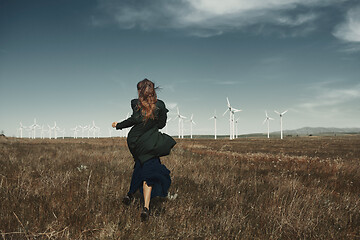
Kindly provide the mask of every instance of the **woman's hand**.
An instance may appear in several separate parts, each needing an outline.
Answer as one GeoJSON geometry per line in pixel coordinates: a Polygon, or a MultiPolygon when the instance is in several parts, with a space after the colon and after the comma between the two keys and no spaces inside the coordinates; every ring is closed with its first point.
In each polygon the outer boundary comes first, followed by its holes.
{"type": "Polygon", "coordinates": [[[113,128],[115,128],[117,124],[117,122],[113,122],[112,125],[113,128]]]}

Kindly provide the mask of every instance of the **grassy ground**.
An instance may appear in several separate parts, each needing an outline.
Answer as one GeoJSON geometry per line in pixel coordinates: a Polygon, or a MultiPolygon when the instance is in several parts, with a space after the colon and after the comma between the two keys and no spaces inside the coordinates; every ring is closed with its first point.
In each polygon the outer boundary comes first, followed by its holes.
{"type": "Polygon", "coordinates": [[[360,239],[360,136],[340,137],[304,137],[283,139],[251,139],[225,140],[187,139],[178,141],[170,156],[162,158],[162,162],[171,170],[172,182],[169,193],[178,197],[171,200],[155,199],[152,203],[152,215],[149,222],[140,222],[140,196],[129,206],[122,206],[121,199],[128,190],[133,165],[133,161],[124,139],[91,139],[39,140],[4,138],[0,139],[0,236],[4,239],[186,239],[360,239]]]}

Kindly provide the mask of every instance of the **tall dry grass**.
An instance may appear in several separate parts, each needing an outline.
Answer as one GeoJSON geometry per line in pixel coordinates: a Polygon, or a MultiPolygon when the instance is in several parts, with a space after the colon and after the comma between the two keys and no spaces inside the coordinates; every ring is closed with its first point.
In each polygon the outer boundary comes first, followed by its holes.
{"type": "Polygon", "coordinates": [[[128,190],[133,164],[124,139],[78,139],[52,140],[0,139],[0,234],[3,239],[183,239],[360,239],[360,140],[359,136],[328,138],[292,138],[281,140],[270,139],[208,140],[179,140],[171,155],[161,159],[171,171],[172,183],[170,194],[179,196],[172,200],[155,199],[152,203],[152,215],[149,222],[140,222],[140,196],[129,206],[122,206],[121,199],[128,190]]]}

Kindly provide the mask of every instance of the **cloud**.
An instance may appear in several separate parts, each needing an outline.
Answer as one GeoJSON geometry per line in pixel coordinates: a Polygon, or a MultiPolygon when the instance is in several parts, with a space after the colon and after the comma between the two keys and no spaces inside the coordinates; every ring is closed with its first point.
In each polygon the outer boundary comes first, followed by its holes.
{"type": "Polygon", "coordinates": [[[316,96],[311,99],[299,105],[301,108],[305,108],[311,110],[315,110],[316,108],[337,106],[341,104],[350,102],[355,100],[360,99],[360,83],[354,86],[349,88],[330,88],[329,85],[333,83],[330,82],[324,82],[318,83],[309,88],[315,90],[314,95],[316,96]]]}
{"type": "Polygon", "coordinates": [[[234,85],[239,84],[242,82],[236,81],[215,81],[217,82],[212,82],[216,85],[234,85]]]}
{"type": "MultiPolygon", "coordinates": [[[[334,4],[340,4],[343,0],[254,0],[250,1],[246,0],[159,0],[147,1],[143,0],[135,1],[126,0],[122,1],[108,0],[98,0],[100,9],[113,19],[121,28],[128,29],[138,27],[145,30],[162,29],[185,29],[189,34],[201,37],[206,37],[223,34],[224,32],[237,30],[258,24],[266,24],[272,26],[290,27],[293,31],[300,31],[301,35],[313,31],[315,23],[319,16],[316,11],[317,7],[330,6],[334,4]],[[302,27],[306,28],[306,31],[302,31],[302,27]]],[[[102,21],[93,19],[94,23],[104,22],[102,21]]]]}
{"type": "Polygon", "coordinates": [[[360,43],[360,6],[356,7],[349,10],[348,10],[345,21],[337,26],[332,34],[336,37],[344,41],[349,42],[353,42],[360,43]]]}

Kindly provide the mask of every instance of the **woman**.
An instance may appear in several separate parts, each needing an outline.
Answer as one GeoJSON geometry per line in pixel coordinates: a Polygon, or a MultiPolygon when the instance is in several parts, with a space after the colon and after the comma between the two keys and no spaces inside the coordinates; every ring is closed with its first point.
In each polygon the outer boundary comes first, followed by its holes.
{"type": "Polygon", "coordinates": [[[176,143],[173,138],[165,134],[159,132],[166,124],[168,110],[167,110],[163,101],[157,99],[156,89],[153,82],[145,78],[137,84],[138,98],[131,101],[131,106],[133,110],[133,114],[127,119],[121,122],[113,122],[111,127],[116,127],[117,130],[132,127],[127,138],[127,144],[135,162],[134,170],[132,176],[129,193],[124,197],[123,201],[126,205],[130,205],[134,193],[139,189],[144,198],[144,206],[141,213],[141,219],[144,221],[148,219],[150,212],[149,207],[151,198],[158,196],[162,197],[166,197],[171,183],[170,172],[165,166],[161,164],[159,157],[164,156],[169,154],[171,149],[176,143]]]}

